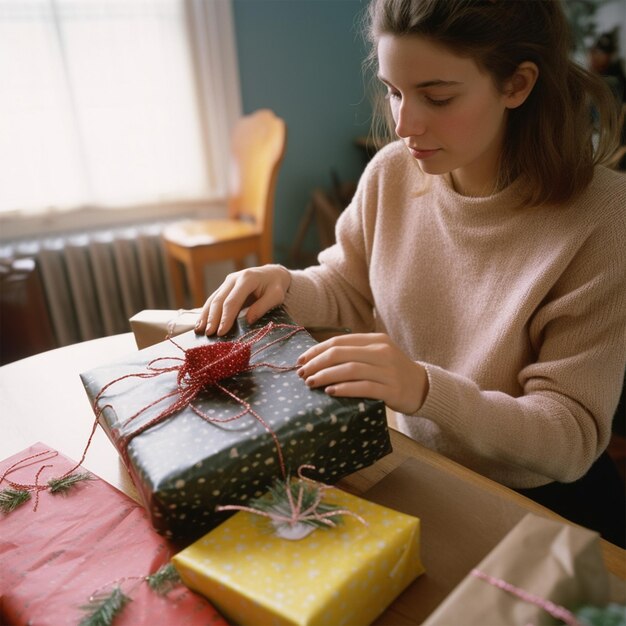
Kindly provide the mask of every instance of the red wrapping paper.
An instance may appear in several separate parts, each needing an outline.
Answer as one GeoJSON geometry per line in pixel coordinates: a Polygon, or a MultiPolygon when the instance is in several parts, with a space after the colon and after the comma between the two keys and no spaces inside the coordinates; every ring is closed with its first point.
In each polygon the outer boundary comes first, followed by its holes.
{"type": "MultiPolygon", "coordinates": [[[[0,513],[0,624],[55,626],[62,624],[77,624],[86,616],[81,608],[94,592],[109,592],[117,580],[122,590],[132,600],[115,619],[115,626],[167,624],[198,626],[228,626],[226,622],[207,601],[181,585],[175,586],[167,595],[161,596],[139,579],[156,572],[177,550],[154,531],[143,507],[109,484],[94,476],[94,480],[79,482],[65,495],[41,491],[37,511],[33,511],[34,497],[9,514],[0,513]]],[[[18,483],[33,483],[35,475],[42,465],[53,465],[40,474],[39,485],[60,476],[75,466],[75,462],[60,454],[51,460],[34,459],[30,464],[11,473],[7,478],[18,483]]],[[[16,461],[51,448],[39,443],[0,463],[0,475],[16,461]]],[[[6,481],[0,485],[0,490],[9,487],[6,481]]]]}

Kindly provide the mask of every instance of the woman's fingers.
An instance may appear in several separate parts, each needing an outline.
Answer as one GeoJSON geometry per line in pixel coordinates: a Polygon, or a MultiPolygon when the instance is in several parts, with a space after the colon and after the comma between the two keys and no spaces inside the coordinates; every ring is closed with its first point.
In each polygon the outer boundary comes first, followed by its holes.
{"type": "Polygon", "coordinates": [[[291,280],[291,275],[287,269],[278,265],[267,265],[256,268],[252,268],[229,274],[219,288],[207,298],[195,329],[197,333],[224,335],[230,330],[241,310],[246,304],[251,303],[247,316],[248,323],[252,323],[272,308],[283,302],[291,280]]]}
{"type": "Polygon", "coordinates": [[[210,336],[215,333],[222,319],[223,307],[224,301],[233,288],[234,280],[233,275],[228,275],[225,279],[221,286],[208,297],[203,307],[197,324],[195,329],[196,333],[205,333],[210,336]]]}
{"type": "Polygon", "coordinates": [[[385,357],[385,344],[381,342],[379,338],[387,336],[374,334],[351,334],[332,338],[314,346],[301,355],[297,362],[302,372],[308,376],[321,369],[340,363],[352,361],[360,361],[365,363],[380,364],[385,357]]]}
{"type": "Polygon", "coordinates": [[[210,327],[207,331],[207,334],[213,334],[208,331],[216,332],[219,337],[226,334],[232,327],[239,313],[244,306],[249,297],[254,294],[257,287],[253,281],[240,274],[235,279],[230,289],[224,291],[224,296],[217,299],[209,313],[210,327]]]}
{"type": "Polygon", "coordinates": [[[384,335],[373,333],[352,333],[348,334],[342,334],[317,344],[308,349],[298,359],[297,364],[302,366],[309,363],[321,355],[325,355],[325,358],[332,358],[332,355],[337,353],[338,349],[343,348],[349,348],[359,346],[367,346],[374,345],[384,335]],[[328,355],[329,350],[335,350],[328,355]]]}
{"type": "Polygon", "coordinates": [[[414,413],[422,404],[428,390],[428,382],[425,369],[402,352],[388,336],[383,334],[356,334],[336,337],[315,346],[306,351],[298,362],[299,366],[298,373],[310,388],[323,388],[330,395],[352,397],[366,397],[384,401],[390,408],[409,414],[414,413]]]}
{"type": "Polygon", "coordinates": [[[388,383],[385,369],[362,361],[349,361],[317,370],[315,373],[307,376],[301,369],[298,373],[308,386],[314,388],[323,387],[340,382],[350,382],[361,381],[374,384],[384,384],[388,383]]]}
{"type": "Polygon", "coordinates": [[[273,308],[283,303],[285,297],[285,293],[279,284],[272,284],[267,287],[250,306],[245,318],[250,325],[255,322],[266,313],[273,308]]]}
{"type": "Polygon", "coordinates": [[[350,382],[337,383],[325,387],[324,391],[330,396],[360,398],[368,398],[380,400],[389,406],[393,403],[387,399],[387,390],[384,385],[370,381],[348,381],[350,382]]]}

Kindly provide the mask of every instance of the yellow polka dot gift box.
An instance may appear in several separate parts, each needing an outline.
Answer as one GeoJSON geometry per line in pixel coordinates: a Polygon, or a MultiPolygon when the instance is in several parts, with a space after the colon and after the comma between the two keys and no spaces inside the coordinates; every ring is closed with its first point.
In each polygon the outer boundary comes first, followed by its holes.
{"type": "Polygon", "coordinates": [[[192,331],[133,353],[124,358],[81,374],[81,379],[92,404],[96,418],[118,450],[157,532],[186,546],[225,520],[227,515],[215,511],[222,504],[243,504],[250,498],[262,496],[276,478],[284,477],[305,462],[320,468],[310,477],[332,484],[347,475],[369,465],[391,451],[384,403],[365,399],[333,398],[320,389],[310,389],[295,371],[298,357],[316,342],[307,331],[295,324],[282,308],[277,308],[249,326],[241,316],[232,331],[222,338],[198,336],[192,331]]]}
{"type": "Polygon", "coordinates": [[[323,497],[323,503],[350,512],[340,516],[340,521],[334,526],[321,525],[304,537],[294,540],[283,537],[275,522],[250,512],[240,511],[215,529],[173,557],[172,562],[186,585],[209,599],[229,620],[242,626],[356,626],[370,624],[424,570],[420,558],[420,520],[331,488],[323,497]]]}

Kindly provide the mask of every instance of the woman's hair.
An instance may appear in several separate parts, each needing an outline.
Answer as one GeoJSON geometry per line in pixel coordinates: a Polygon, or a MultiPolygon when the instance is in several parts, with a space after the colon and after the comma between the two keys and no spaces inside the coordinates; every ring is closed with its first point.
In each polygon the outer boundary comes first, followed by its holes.
{"type": "Polygon", "coordinates": [[[584,190],[592,178],[594,164],[606,162],[617,145],[617,107],[615,99],[601,79],[571,60],[570,30],[561,5],[557,0],[371,0],[366,18],[365,35],[372,48],[365,65],[375,68],[378,39],[385,34],[400,36],[418,35],[427,38],[460,56],[472,58],[479,68],[489,73],[500,91],[522,61],[532,61],[540,70],[534,88],[522,105],[509,111],[506,132],[496,185],[501,189],[522,175],[526,184],[528,205],[565,202],[584,190]],[[594,126],[592,110],[600,121],[597,130],[597,145],[594,150],[594,126]]]}

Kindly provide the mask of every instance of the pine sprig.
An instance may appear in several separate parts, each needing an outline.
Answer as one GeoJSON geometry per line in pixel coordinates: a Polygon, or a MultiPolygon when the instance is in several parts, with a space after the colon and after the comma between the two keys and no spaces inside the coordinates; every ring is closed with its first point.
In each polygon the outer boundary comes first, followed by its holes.
{"type": "Polygon", "coordinates": [[[87,615],[81,620],[79,626],[111,626],[114,619],[131,599],[122,592],[121,588],[117,585],[109,594],[96,596],[91,599],[88,604],[80,607],[82,610],[87,611],[87,615]]]}
{"type": "Polygon", "coordinates": [[[181,582],[180,576],[172,564],[169,563],[162,566],[158,571],[151,575],[146,576],[146,581],[150,588],[158,594],[161,595],[165,595],[177,584],[181,582]]]}
{"type": "Polygon", "coordinates": [[[11,512],[31,498],[30,492],[25,490],[16,490],[11,488],[7,488],[0,491],[0,510],[5,513],[9,513],[11,512]]]}
{"type": "Polygon", "coordinates": [[[610,603],[605,607],[583,606],[578,609],[574,614],[577,619],[585,626],[626,626],[626,605],[615,603],[610,603]]]}
{"type": "MultiPolygon", "coordinates": [[[[301,481],[282,480],[277,479],[269,489],[267,494],[259,498],[250,500],[248,506],[271,515],[276,515],[291,518],[292,512],[287,492],[289,488],[294,504],[298,501],[300,489],[302,489],[301,511],[305,511],[314,505],[319,496],[319,486],[301,481]]],[[[315,509],[319,515],[341,509],[338,505],[320,502],[315,509]]],[[[311,518],[301,520],[300,523],[315,527],[329,527],[323,520],[311,518]]],[[[336,525],[340,524],[342,520],[341,515],[332,516],[324,518],[336,525]]]]}
{"type": "Polygon", "coordinates": [[[48,481],[49,492],[55,494],[58,493],[65,494],[77,483],[86,480],[92,480],[93,476],[87,472],[76,474],[71,474],[67,476],[56,479],[52,479],[48,481]]]}

